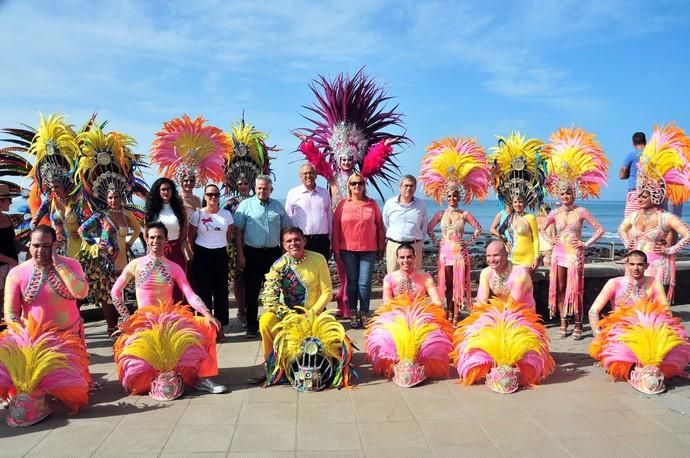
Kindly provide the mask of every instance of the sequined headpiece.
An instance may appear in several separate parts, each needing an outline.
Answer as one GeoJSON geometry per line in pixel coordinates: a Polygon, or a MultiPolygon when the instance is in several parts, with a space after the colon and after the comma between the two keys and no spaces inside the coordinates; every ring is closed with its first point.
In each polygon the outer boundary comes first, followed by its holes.
{"type": "Polygon", "coordinates": [[[265,145],[269,135],[260,131],[243,119],[232,126],[232,133],[229,139],[233,147],[224,166],[225,184],[229,191],[234,194],[239,193],[236,184],[240,179],[249,182],[250,193],[253,193],[256,176],[271,174],[269,152],[280,151],[276,148],[265,145]]]}

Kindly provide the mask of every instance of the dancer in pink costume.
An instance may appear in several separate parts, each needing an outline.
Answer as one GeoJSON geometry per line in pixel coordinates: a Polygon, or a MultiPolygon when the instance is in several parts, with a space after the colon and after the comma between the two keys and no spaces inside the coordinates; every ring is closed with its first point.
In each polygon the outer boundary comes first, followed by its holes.
{"type": "Polygon", "coordinates": [[[599,334],[599,318],[602,311],[608,304],[612,304],[612,311],[624,306],[633,306],[641,300],[647,300],[662,305],[669,306],[663,286],[656,278],[645,276],[645,271],[648,267],[647,256],[641,250],[633,250],[627,254],[625,276],[609,279],[591,306],[588,315],[594,337],[599,334]]]}
{"type": "Polygon", "coordinates": [[[442,307],[442,302],[432,277],[428,273],[415,271],[416,254],[414,248],[411,244],[403,243],[396,250],[397,262],[400,269],[385,275],[383,282],[383,302],[386,303],[401,295],[407,295],[412,302],[418,295],[424,295],[428,296],[431,302],[442,307]]]}
{"type": "Polygon", "coordinates": [[[515,303],[522,303],[534,311],[536,307],[533,295],[533,286],[529,270],[525,267],[514,265],[509,261],[507,251],[504,243],[500,241],[493,241],[487,246],[486,253],[487,267],[481,271],[475,303],[480,304],[488,303],[491,296],[497,297],[505,302],[510,298],[515,303]]]}
{"type": "Polygon", "coordinates": [[[74,332],[84,338],[83,326],[76,300],[85,298],[88,292],[88,284],[81,266],[77,260],[55,254],[56,235],[54,229],[46,225],[39,225],[32,231],[29,249],[32,258],[14,267],[8,274],[5,287],[4,308],[5,319],[9,321],[18,321],[20,317],[27,318],[30,314],[38,321],[51,322],[61,330],[74,332]]]}
{"type": "Polygon", "coordinates": [[[556,234],[551,259],[549,291],[549,310],[551,317],[560,314],[560,337],[565,338],[568,334],[567,330],[569,317],[573,316],[575,323],[573,334],[574,340],[580,340],[582,336],[584,277],[584,249],[590,246],[604,234],[604,229],[587,209],[573,204],[577,195],[583,198],[597,197],[601,187],[607,182],[607,170],[609,162],[594,137],[580,128],[560,128],[550,137],[551,143],[545,146],[543,152],[548,162],[547,190],[554,196],[560,198],[562,206],[549,214],[544,226],[544,230],[555,224],[556,234]],[[594,234],[585,242],[580,241],[584,222],[592,226],[594,234]]]}
{"type": "Polygon", "coordinates": [[[427,147],[427,152],[422,160],[420,177],[425,193],[440,204],[445,196],[448,202],[448,208],[435,214],[428,226],[428,235],[434,240],[434,228],[440,221],[442,236],[439,251],[438,280],[440,293],[446,300],[447,318],[457,324],[460,309],[464,310],[471,307],[470,266],[469,247],[481,233],[482,228],[472,214],[457,207],[461,199],[466,206],[475,198],[482,200],[486,197],[490,175],[490,171],[484,150],[472,139],[446,137],[433,143],[427,147]],[[465,240],[464,235],[466,223],[475,228],[469,239],[465,240]]]}
{"type": "MultiPolygon", "coordinates": [[[[306,108],[312,113],[304,117],[313,123],[313,127],[301,129],[295,135],[302,141],[298,148],[315,168],[317,173],[326,179],[331,192],[333,209],[337,208],[339,202],[348,197],[348,180],[353,171],[359,171],[379,191],[378,179],[389,184],[397,165],[394,160],[394,146],[403,145],[409,141],[405,136],[393,137],[384,130],[392,126],[402,128],[401,114],[394,110],[386,111],[385,104],[390,98],[384,89],[360,69],[353,77],[341,74],[331,81],[322,76],[312,82],[310,88],[316,99],[312,106],[306,108]]],[[[347,317],[350,312],[346,297],[346,279],[344,263],[335,261],[340,284],[336,296],[338,308],[337,315],[347,317]]]]}
{"type": "Polygon", "coordinates": [[[690,198],[690,178],[688,172],[690,165],[690,138],[679,128],[672,124],[662,128],[656,127],[650,140],[643,150],[638,166],[637,193],[640,210],[634,212],[624,219],[619,228],[619,234],[626,248],[642,250],[647,256],[649,265],[646,274],[654,277],[666,287],[669,304],[673,302],[675,282],[675,254],[690,244],[690,230],[684,222],[672,213],[665,211],[660,207],[666,198],[676,205],[690,198]],[[679,239],[673,246],[668,246],[668,235],[673,231],[679,235],[679,239]]]}
{"type": "MultiPolygon", "coordinates": [[[[131,280],[135,280],[137,304],[139,308],[171,301],[173,297],[173,286],[177,285],[194,311],[202,315],[208,325],[217,332],[222,332],[222,327],[220,323],[210,312],[204,303],[191,287],[182,268],[165,257],[164,253],[167,240],[167,230],[163,224],[159,222],[147,224],[145,233],[147,242],[148,252],[145,256],[135,259],[128,264],[114,284],[111,294],[114,305],[118,312],[124,319],[128,320],[130,315],[124,301],[124,289],[131,280]]],[[[209,356],[202,364],[198,373],[199,377],[209,377],[217,375],[218,371],[215,342],[211,342],[207,349],[209,356]]],[[[197,385],[197,389],[217,394],[227,391],[225,386],[216,384],[208,378],[202,378],[197,385]]]]}

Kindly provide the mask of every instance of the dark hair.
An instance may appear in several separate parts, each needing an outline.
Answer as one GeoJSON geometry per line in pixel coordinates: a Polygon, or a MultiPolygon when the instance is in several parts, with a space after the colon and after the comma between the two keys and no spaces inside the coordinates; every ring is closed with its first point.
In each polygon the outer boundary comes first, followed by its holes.
{"type": "Polygon", "coordinates": [[[304,233],[302,229],[296,226],[291,226],[282,230],[280,239],[282,244],[284,236],[288,234],[297,234],[304,238],[304,233]]]}
{"type": "Polygon", "coordinates": [[[163,207],[163,202],[160,196],[160,189],[162,185],[169,184],[171,188],[171,195],[170,204],[173,211],[178,220],[181,232],[186,223],[186,213],[184,210],[183,205],[176,186],[174,182],[168,178],[163,177],[156,180],[153,184],[146,198],[145,207],[145,224],[152,223],[159,220],[160,212],[163,207]]]}
{"type": "Polygon", "coordinates": [[[645,134],[642,132],[635,132],[632,137],[633,146],[634,145],[646,145],[646,142],[647,143],[645,134]]]}
{"type": "Polygon", "coordinates": [[[396,258],[399,254],[399,251],[403,249],[407,249],[412,251],[413,255],[417,256],[416,255],[415,249],[413,245],[409,243],[401,243],[396,249],[396,258]]]}
{"type": "Polygon", "coordinates": [[[412,181],[416,187],[417,184],[417,180],[416,177],[410,174],[406,174],[401,177],[400,184],[402,185],[403,182],[408,181],[412,181]]]}
{"type": "Polygon", "coordinates": [[[44,224],[38,224],[31,232],[31,236],[35,233],[42,234],[47,234],[51,236],[52,242],[56,242],[57,240],[56,232],[51,226],[44,224]]]}
{"type": "Polygon", "coordinates": [[[167,228],[164,224],[159,221],[155,221],[155,222],[146,223],[144,232],[147,238],[149,230],[153,229],[157,229],[162,230],[167,241],[168,237],[168,232],[167,228]]]}
{"type": "Polygon", "coordinates": [[[632,250],[626,254],[626,260],[632,256],[639,257],[643,259],[645,264],[647,264],[647,256],[643,251],[639,250],[632,250]]]}
{"type": "MultiPolygon", "coordinates": [[[[207,206],[207,202],[205,198],[206,190],[210,187],[215,187],[219,192],[220,194],[220,189],[217,185],[213,183],[210,183],[204,186],[204,195],[202,199],[201,206],[203,208],[207,206]]],[[[220,198],[219,200],[219,207],[220,205],[220,198]]]]}

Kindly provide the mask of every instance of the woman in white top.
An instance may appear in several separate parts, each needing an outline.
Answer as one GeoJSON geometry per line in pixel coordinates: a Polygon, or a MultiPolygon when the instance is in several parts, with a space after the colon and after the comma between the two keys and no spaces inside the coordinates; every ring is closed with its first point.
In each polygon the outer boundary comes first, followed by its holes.
{"type": "Polygon", "coordinates": [[[191,265],[191,273],[194,289],[214,315],[225,327],[229,321],[228,298],[228,261],[227,246],[233,239],[233,219],[230,212],[220,208],[220,190],[216,185],[210,184],[204,188],[204,199],[202,203],[202,207],[193,213],[190,220],[189,238],[193,243],[194,256],[191,265]]]}

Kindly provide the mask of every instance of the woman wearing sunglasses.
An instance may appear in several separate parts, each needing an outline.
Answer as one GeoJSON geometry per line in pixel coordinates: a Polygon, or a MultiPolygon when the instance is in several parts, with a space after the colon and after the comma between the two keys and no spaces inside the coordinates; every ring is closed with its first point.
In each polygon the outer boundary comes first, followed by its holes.
{"type": "Polygon", "coordinates": [[[377,254],[382,255],[385,246],[384,239],[385,233],[381,211],[375,201],[367,197],[365,180],[362,175],[355,173],[348,178],[348,198],[339,203],[334,214],[333,227],[333,250],[336,261],[342,260],[345,266],[347,281],[347,295],[351,318],[352,329],[367,325],[370,314],[369,307],[373,271],[377,254]],[[359,311],[356,309],[359,298],[359,311]]]}
{"type": "Polygon", "coordinates": [[[228,297],[228,262],[227,245],[233,240],[233,218],[230,212],[220,207],[220,191],[217,185],[210,184],[204,187],[204,198],[202,202],[202,207],[193,213],[190,220],[189,236],[193,246],[194,253],[191,272],[194,289],[224,327],[229,323],[228,297]]]}

